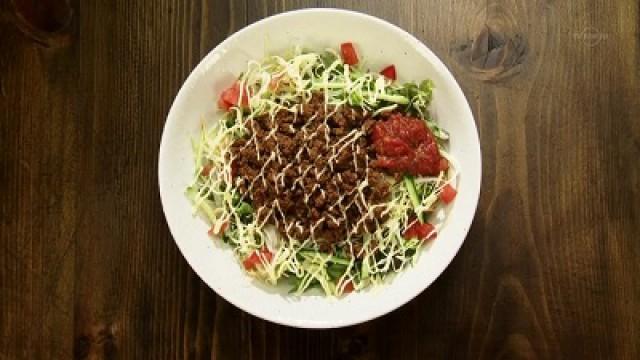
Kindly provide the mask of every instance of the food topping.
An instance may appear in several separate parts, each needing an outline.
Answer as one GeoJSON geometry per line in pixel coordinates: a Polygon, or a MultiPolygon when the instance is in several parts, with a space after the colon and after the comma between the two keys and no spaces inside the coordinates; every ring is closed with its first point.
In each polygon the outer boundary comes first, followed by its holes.
{"type": "Polygon", "coordinates": [[[352,43],[349,42],[341,44],[340,49],[341,49],[341,53],[344,63],[352,66],[357,64],[359,61],[356,50],[355,49],[352,43]]]}
{"type": "Polygon", "coordinates": [[[249,98],[248,93],[245,89],[242,94],[242,99],[243,100],[239,101],[241,91],[239,83],[235,82],[232,86],[224,90],[221,94],[218,100],[218,107],[224,110],[229,110],[233,106],[241,105],[243,107],[247,107],[249,98]]]}
{"type": "Polygon", "coordinates": [[[457,192],[450,184],[446,184],[442,189],[440,193],[440,199],[446,204],[448,204],[452,202],[456,196],[457,192]]]}
{"type": "Polygon", "coordinates": [[[389,65],[379,72],[382,74],[382,75],[391,80],[396,80],[396,70],[394,65],[389,65]]]}
{"type": "Polygon", "coordinates": [[[422,241],[426,240],[430,240],[436,237],[436,233],[435,228],[432,224],[428,223],[424,223],[416,219],[414,219],[409,225],[402,236],[406,239],[410,239],[415,238],[422,241]]]}
{"type": "Polygon", "coordinates": [[[241,194],[248,194],[259,222],[274,224],[283,235],[300,240],[311,238],[327,250],[336,242],[375,230],[378,222],[382,220],[383,206],[373,206],[387,201],[389,193],[389,186],[382,172],[369,166],[371,146],[368,135],[375,121],[353,108],[344,105],[337,109],[324,103],[323,96],[315,93],[309,102],[298,107],[296,112],[281,110],[272,117],[267,115],[249,119],[245,125],[249,133],[243,138],[236,140],[231,147],[234,181],[241,194]]]}
{"type": "Polygon", "coordinates": [[[371,137],[377,157],[371,166],[397,173],[433,176],[448,168],[448,162],[441,155],[434,137],[423,120],[398,113],[389,114],[387,120],[378,122],[373,128],[371,137]]]}

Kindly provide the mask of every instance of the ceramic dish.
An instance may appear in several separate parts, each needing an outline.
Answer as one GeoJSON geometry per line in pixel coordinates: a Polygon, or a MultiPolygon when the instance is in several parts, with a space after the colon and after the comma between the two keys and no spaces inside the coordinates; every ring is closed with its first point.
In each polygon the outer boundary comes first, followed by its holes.
{"type": "Polygon", "coordinates": [[[475,212],[480,191],[481,159],[478,135],[471,111],[462,91],[444,64],[421,42],[403,30],[383,20],[356,12],[332,9],[308,9],[284,13],[261,20],[233,34],[210,52],[190,74],[175,99],[166,121],[159,152],[159,182],[161,199],[167,222],[177,245],[192,268],[215,292],[244,311],[276,323],[305,328],[330,328],[351,325],[372,319],[394,310],[419,294],[437,278],[451,261],[464,241],[475,212]],[[194,166],[191,139],[199,133],[202,122],[215,121],[220,115],[216,102],[218,96],[245,68],[248,61],[285,51],[295,45],[318,50],[335,46],[346,41],[356,43],[361,56],[371,68],[379,68],[388,63],[395,64],[401,82],[415,80],[430,79],[436,84],[430,112],[450,134],[449,153],[456,158],[460,173],[457,182],[458,195],[448,210],[448,222],[436,239],[423,249],[417,263],[395,276],[389,277],[383,285],[336,298],[313,293],[296,296],[290,295],[287,288],[264,285],[248,276],[238,264],[230,248],[220,241],[213,240],[207,236],[208,226],[201,218],[193,216],[192,205],[183,192],[193,178],[194,166]]]}

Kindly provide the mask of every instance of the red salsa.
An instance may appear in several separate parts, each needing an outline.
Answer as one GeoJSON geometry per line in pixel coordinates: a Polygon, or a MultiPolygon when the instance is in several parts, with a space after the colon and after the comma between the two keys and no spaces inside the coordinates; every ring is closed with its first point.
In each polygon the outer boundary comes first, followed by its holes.
{"type": "Polygon", "coordinates": [[[415,175],[422,175],[433,176],[444,170],[448,169],[449,164],[446,159],[442,157],[438,149],[436,141],[433,135],[426,125],[424,121],[417,118],[394,113],[385,121],[378,122],[373,128],[371,138],[378,158],[371,164],[375,167],[385,169],[391,172],[415,175]]]}

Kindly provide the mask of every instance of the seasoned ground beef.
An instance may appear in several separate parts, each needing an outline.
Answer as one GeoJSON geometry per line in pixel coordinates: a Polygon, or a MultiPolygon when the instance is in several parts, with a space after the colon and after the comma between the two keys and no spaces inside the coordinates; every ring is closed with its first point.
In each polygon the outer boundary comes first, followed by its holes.
{"type": "Polygon", "coordinates": [[[272,117],[264,115],[246,121],[247,136],[234,142],[231,151],[234,182],[242,194],[246,194],[252,202],[258,221],[274,224],[283,235],[300,240],[312,238],[325,250],[330,250],[335,243],[348,237],[355,238],[364,233],[374,231],[377,222],[382,220],[383,207],[372,206],[386,201],[389,194],[389,185],[382,172],[369,166],[374,151],[368,137],[376,121],[353,108],[342,106],[337,109],[325,105],[321,95],[315,94],[308,103],[298,106],[295,112],[281,110],[272,117]]]}

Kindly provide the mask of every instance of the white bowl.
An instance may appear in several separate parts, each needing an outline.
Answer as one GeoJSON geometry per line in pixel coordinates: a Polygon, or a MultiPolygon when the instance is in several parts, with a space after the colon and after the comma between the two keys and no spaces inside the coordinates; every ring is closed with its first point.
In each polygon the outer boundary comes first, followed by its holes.
{"type": "Polygon", "coordinates": [[[459,86],[444,64],[421,42],[403,30],[383,20],[356,12],[332,9],[309,9],[284,13],[264,19],[248,26],[229,37],[209,53],[192,72],[180,90],[169,112],[162,137],[159,155],[159,182],[162,204],[169,227],[177,245],[192,268],[217,294],[244,311],[273,322],[302,328],[333,328],[364,322],[392,311],[415,297],[433,282],[449,264],[464,241],[475,212],[480,191],[481,159],[477,129],[469,106],[459,86]],[[245,68],[247,61],[282,52],[297,44],[312,49],[336,48],[344,41],[353,41],[361,58],[372,70],[393,63],[397,68],[400,81],[431,79],[435,82],[432,113],[443,127],[451,133],[450,152],[457,160],[461,173],[458,179],[458,194],[450,209],[448,222],[430,246],[422,251],[417,263],[396,276],[389,278],[386,284],[340,298],[326,297],[318,294],[296,297],[288,294],[286,289],[265,286],[245,274],[229,247],[207,236],[208,225],[198,217],[193,217],[191,205],[183,193],[195,171],[190,139],[199,133],[201,121],[210,123],[220,116],[216,104],[217,97],[245,68]]]}

